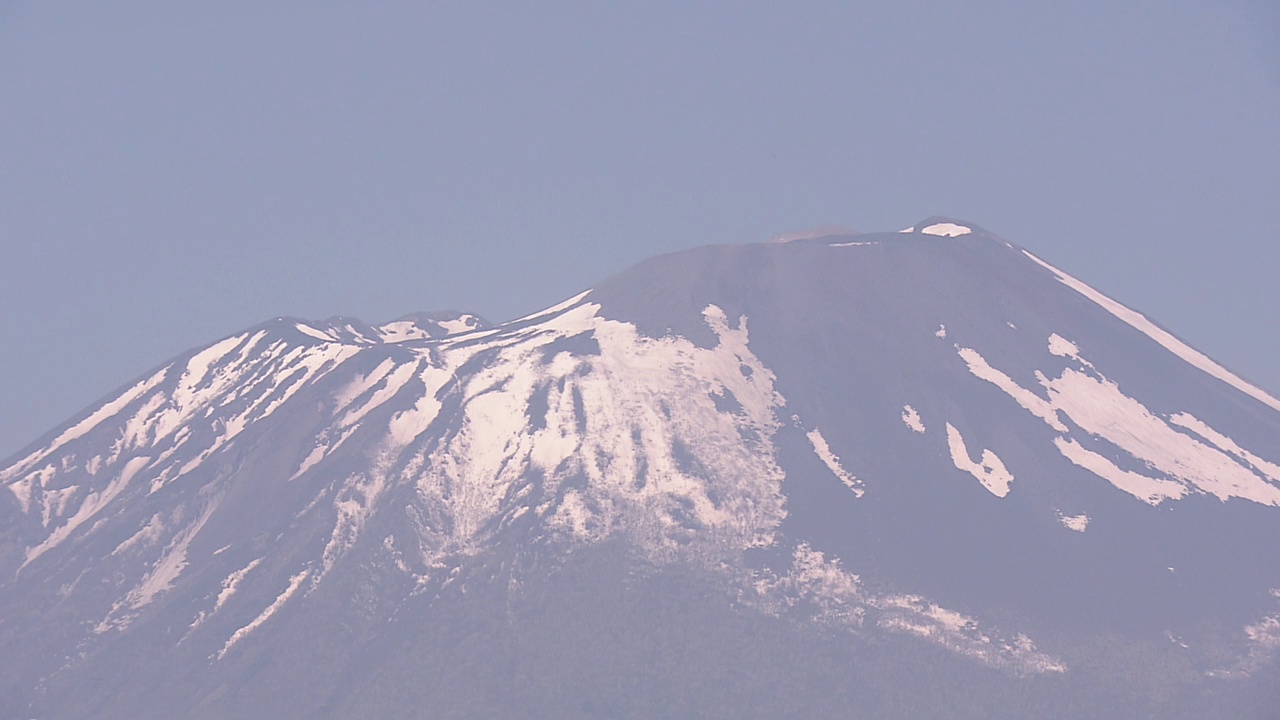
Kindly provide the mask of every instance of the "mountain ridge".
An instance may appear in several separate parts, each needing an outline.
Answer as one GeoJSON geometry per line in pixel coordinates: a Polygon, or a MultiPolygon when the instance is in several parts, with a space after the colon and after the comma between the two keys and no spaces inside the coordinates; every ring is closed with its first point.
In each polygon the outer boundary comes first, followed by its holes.
{"type": "MultiPolygon", "coordinates": [[[[80,677],[111,677],[127,666],[150,678],[142,688],[178,683],[167,712],[240,712],[218,687],[263,688],[243,673],[264,661],[293,692],[338,681],[370,642],[435,668],[443,658],[385,635],[403,614],[407,637],[436,613],[468,615],[468,591],[533,623],[569,591],[554,578],[599,560],[628,570],[613,580],[588,583],[604,607],[646,615],[617,582],[660,605],[670,602],[643,577],[686,577],[689,605],[736,613],[723,627],[786,621],[846,638],[855,653],[945,652],[943,675],[987,667],[1000,696],[1101,689],[1117,671],[1128,679],[1123,702],[1164,710],[1174,695],[1199,709],[1227,683],[1272,677],[1280,629],[1280,566],[1256,552],[1279,541],[1280,465],[1266,454],[1280,437],[1274,398],[1159,333],[1165,331],[1011,243],[968,223],[935,216],[900,232],[700,248],[649,259],[556,306],[492,327],[471,320],[441,334],[340,319],[317,323],[279,318],[176,357],[0,466],[0,607],[0,635],[9,647],[33,648],[28,666],[0,669],[19,708],[72,709],[57,692],[117,713],[145,706],[145,698],[105,700],[75,694],[80,677]],[[314,672],[282,660],[313,644],[334,663],[314,672]],[[162,665],[147,659],[146,648],[164,648],[162,665]],[[1157,658],[1142,667],[1130,651],[1157,658]]],[[[498,647],[525,633],[499,613],[480,623],[498,647]]],[[[329,708],[368,695],[341,682],[327,692],[329,708]]],[[[531,656],[518,654],[478,660],[488,673],[531,656]]],[[[396,671],[373,655],[370,681],[396,671]]],[[[602,633],[634,633],[597,616],[602,633]]],[[[793,649],[817,642],[804,630],[793,649]]],[[[576,687],[566,674],[551,685],[576,687]]]]}

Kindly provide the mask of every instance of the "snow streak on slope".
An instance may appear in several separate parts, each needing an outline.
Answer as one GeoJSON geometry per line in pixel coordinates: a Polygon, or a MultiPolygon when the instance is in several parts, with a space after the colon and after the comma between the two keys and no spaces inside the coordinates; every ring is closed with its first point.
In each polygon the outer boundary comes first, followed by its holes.
{"type": "Polygon", "coordinates": [[[830,449],[825,439],[821,434],[819,430],[815,428],[807,433],[810,442],[818,456],[832,473],[858,497],[862,496],[865,491],[860,480],[844,469],[840,464],[839,458],[830,449]]]}
{"type": "Polygon", "coordinates": [[[972,475],[990,492],[997,497],[1003,498],[1008,494],[1014,478],[1005,467],[1002,461],[990,450],[983,450],[980,461],[976,462],[972,460],[960,433],[952,424],[946,423],[949,450],[955,467],[972,475]]]}
{"type": "Polygon", "coordinates": [[[926,428],[919,414],[915,408],[909,405],[904,405],[901,417],[904,424],[915,433],[924,433],[926,428]]]}
{"type": "Polygon", "coordinates": [[[1074,439],[1059,437],[1054,440],[1055,446],[1063,456],[1076,465],[1107,481],[1117,488],[1151,505],[1157,505],[1168,499],[1175,500],[1186,496],[1186,488],[1180,484],[1169,480],[1154,478],[1133,471],[1123,470],[1105,456],[1087,449],[1074,439]]]}
{"type": "MultiPolygon", "coordinates": [[[[777,377],[750,348],[750,319],[707,304],[701,318],[716,340],[709,348],[679,336],[646,337],[632,324],[604,318],[584,295],[506,326],[421,338],[400,327],[391,349],[353,325],[306,333],[294,323],[231,337],[170,366],[105,414],[93,435],[111,434],[110,451],[68,439],[62,461],[41,466],[42,454],[5,478],[32,518],[43,517],[46,530],[27,551],[29,563],[68,540],[110,528],[123,561],[147,568],[121,586],[98,630],[124,629],[142,612],[156,612],[184,582],[201,604],[190,631],[222,608],[257,564],[298,570],[289,578],[259,570],[251,578],[277,595],[252,621],[208,650],[221,658],[284,608],[318,589],[344,560],[369,553],[406,578],[413,594],[441,584],[469,558],[492,550],[514,529],[531,542],[577,544],[621,539],[634,554],[655,563],[679,562],[730,574],[746,550],[777,544],[786,511],[775,441],[785,400],[775,387],[777,377]],[[306,508],[287,507],[291,523],[319,528],[313,541],[284,562],[260,558],[221,579],[185,572],[191,547],[224,547],[240,539],[222,535],[193,546],[198,534],[220,527],[218,498],[243,495],[242,482],[303,498],[306,508]],[[240,443],[250,450],[277,437],[264,420],[288,406],[286,421],[303,420],[276,476],[239,476],[240,443]],[[122,500],[165,501],[180,496],[199,516],[150,513],[125,521],[122,500]],[[222,456],[218,472],[197,469],[222,456]]],[[[880,627],[909,633],[993,664],[1044,672],[1057,667],[1016,638],[1001,642],[971,619],[916,596],[865,593],[835,559],[803,552],[774,584],[799,592],[829,620],[854,625],[866,614],[880,627]]],[[[998,497],[1008,494],[1012,477],[990,449],[974,463],[954,427],[947,426],[955,462],[998,497]]],[[[843,466],[820,431],[806,432],[817,458],[858,496],[863,484],[843,466]]],[[[905,405],[902,422],[916,432],[925,430],[917,412],[905,405]]],[[[989,368],[985,376],[1013,389],[1008,377],[989,368]]]]}
{"type": "Polygon", "coordinates": [[[837,627],[856,628],[869,622],[885,630],[909,634],[987,664],[1023,675],[1065,672],[1066,667],[1061,661],[1038,650],[1033,642],[1022,633],[1007,638],[994,631],[982,628],[976,619],[938,605],[918,595],[904,594],[878,594],[867,589],[859,576],[846,570],[838,559],[830,558],[803,542],[794,547],[791,565],[785,574],[778,575],[766,570],[753,575],[750,593],[744,595],[744,600],[772,614],[799,607],[808,610],[816,621],[837,627]]]}
{"type": "Polygon", "coordinates": [[[157,595],[171,589],[174,583],[187,566],[187,554],[189,545],[210,518],[217,506],[216,500],[207,504],[200,516],[176,534],[139,583],[122,599],[114,604],[109,614],[95,628],[96,633],[127,626],[142,608],[151,603],[157,595]]]}
{"type": "Polygon", "coordinates": [[[778,424],[774,411],[784,400],[773,388],[773,374],[748,349],[745,317],[732,326],[717,306],[706,307],[703,318],[720,339],[716,348],[702,349],[682,337],[647,338],[629,324],[599,318],[596,305],[584,304],[508,336],[440,351],[449,367],[483,358],[483,366],[455,387],[458,419],[437,447],[416,453],[407,464],[423,505],[424,555],[477,551],[505,513],[516,512],[521,498],[542,498],[533,509],[555,532],[590,542],[622,532],[654,558],[670,555],[689,542],[715,535],[717,548],[735,551],[768,542],[782,517],[781,472],[773,459],[772,436],[778,424]],[[556,348],[556,342],[594,344],[593,352],[578,354],[556,348]],[[732,396],[735,409],[722,413],[715,401],[732,396]]]}
{"type": "Polygon", "coordinates": [[[1212,376],[1251,396],[1274,409],[1280,410],[1280,401],[1259,388],[1250,384],[1156,325],[1143,315],[1109,298],[1088,285],[1062,271],[1024,250],[1026,256],[1055,275],[1059,281],[1091,300],[1118,318],[1146,335],[1182,359],[1212,376]]]}
{"type": "Polygon", "coordinates": [[[1062,422],[1052,404],[1034,393],[1022,387],[1006,374],[990,366],[985,359],[977,351],[957,346],[958,354],[966,363],[971,373],[999,388],[1016,401],[1022,407],[1041,419],[1057,431],[1066,433],[1068,429],[1062,422]]]}
{"type": "Polygon", "coordinates": [[[1079,367],[1066,367],[1057,378],[1049,378],[1037,370],[1036,376],[1047,398],[1020,386],[1006,374],[994,368],[973,348],[957,348],[971,373],[997,387],[1060,434],[1053,442],[1063,456],[1144,502],[1155,504],[1194,492],[1213,495],[1224,501],[1235,496],[1265,505],[1280,506],[1280,489],[1270,471],[1276,466],[1240,448],[1235,442],[1186,413],[1175,414],[1169,421],[1190,429],[1211,444],[1207,444],[1178,429],[1129,396],[1080,355],[1077,346],[1055,334],[1050,339],[1049,350],[1052,355],[1075,360],[1079,367]],[[1154,477],[1119,467],[1107,454],[1125,453],[1141,466],[1158,474],[1154,477]],[[1062,418],[1068,418],[1081,433],[1068,429],[1062,418]]]}
{"type": "Polygon", "coordinates": [[[336,343],[292,345],[264,330],[232,336],[167,367],[139,383],[60,436],[50,445],[0,473],[0,478],[16,496],[24,513],[39,511],[48,534],[25,552],[27,565],[82,530],[90,519],[95,521],[84,534],[93,533],[105,508],[132,488],[136,478],[146,493],[155,493],[179,477],[187,476],[216,452],[234,440],[249,425],[269,417],[298,391],[358,353],[360,348],[336,343]],[[90,429],[109,434],[110,442],[90,445],[84,436],[90,429]],[[58,464],[38,465],[56,450],[61,452],[58,464]]]}
{"type": "MultiPolygon", "coordinates": [[[[27,549],[23,568],[50,549],[57,546],[84,523],[110,504],[124,489],[138,472],[152,460],[149,456],[140,456],[131,459],[124,464],[116,478],[100,491],[90,491],[74,515],[70,516],[63,525],[56,528],[40,544],[27,549]]],[[[47,527],[48,509],[44,515],[47,527]]],[[[59,502],[58,507],[63,508],[65,503],[59,502]]],[[[30,477],[25,480],[30,483],[30,477]]]]}
{"type": "Polygon", "coordinates": [[[189,630],[193,630],[197,628],[211,615],[218,612],[231,598],[237,591],[245,576],[260,564],[264,558],[259,557],[252,561],[244,567],[231,573],[228,577],[224,579],[215,601],[214,607],[208,611],[201,611],[190,625],[189,630]]]}
{"type": "MultiPolygon", "coordinates": [[[[49,445],[20,461],[0,474],[0,482],[6,481],[53,453],[68,443],[82,437],[106,420],[116,415],[142,395],[154,388],[164,377],[164,372],[159,372],[139,382],[115,399],[104,404],[83,420],[64,431],[49,445]]],[[[24,501],[23,512],[28,511],[24,501]]]]}
{"type": "Polygon", "coordinates": [[[296,592],[309,575],[309,571],[305,570],[292,576],[289,580],[288,587],[266,608],[251,622],[233,633],[216,656],[220,661],[238,642],[260,627],[276,613],[296,592]]]}
{"type": "Polygon", "coordinates": [[[1280,483],[1280,465],[1269,462],[1242,448],[1234,441],[1188,413],[1175,413],[1170,418],[1171,423],[1190,430],[1209,442],[1222,451],[1229,453],[1246,462],[1257,471],[1273,482],[1280,483]]]}

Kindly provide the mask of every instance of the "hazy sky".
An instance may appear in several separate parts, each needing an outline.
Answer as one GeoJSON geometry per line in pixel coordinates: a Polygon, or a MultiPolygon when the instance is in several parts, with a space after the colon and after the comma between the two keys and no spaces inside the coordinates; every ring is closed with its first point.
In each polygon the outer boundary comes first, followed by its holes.
{"type": "Polygon", "coordinates": [[[415,310],[465,308],[499,321],[554,303],[649,255],[708,243],[746,242],[823,224],[892,231],[935,213],[966,218],[1008,238],[1141,311],[1259,385],[1280,392],[1280,5],[1271,0],[1228,2],[862,2],[852,3],[631,3],[0,2],[0,456],[8,455],[131,379],[178,353],[274,316],[353,316],[381,322],[415,310]]]}

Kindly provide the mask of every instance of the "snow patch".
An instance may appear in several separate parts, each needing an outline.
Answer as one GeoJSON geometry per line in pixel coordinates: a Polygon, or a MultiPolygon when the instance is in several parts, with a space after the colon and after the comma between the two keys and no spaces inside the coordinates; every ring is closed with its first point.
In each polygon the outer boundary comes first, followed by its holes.
{"type": "Polygon", "coordinates": [[[1050,353],[1056,356],[1079,359],[1079,349],[1076,344],[1054,333],[1050,335],[1048,343],[1048,349],[1050,353]]]}
{"type": "Polygon", "coordinates": [[[159,538],[165,529],[165,525],[160,514],[156,513],[151,518],[146,525],[127,539],[123,541],[110,553],[111,558],[139,545],[145,547],[153,545],[158,542],[159,538]]]}
{"type": "Polygon", "coordinates": [[[139,456],[129,460],[114,480],[109,483],[107,487],[100,491],[90,492],[81,504],[78,510],[63,524],[55,529],[43,542],[26,550],[24,562],[21,567],[25,567],[49,550],[59,545],[86,521],[93,517],[104,508],[121,493],[137,473],[150,462],[151,458],[147,456],[139,456]]]}
{"type": "Polygon", "coordinates": [[[432,336],[413,321],[405,320],[387,323],[376,327],[379,338],[385,343],[396,343],[414,340],[428,339],[432,336]]]}
{"type": "Polygon", "coordinates": [[[31,506],[31,499],[33,488],[35,481],[33,477],[27,477],[10,483],[7,487],[15,497],[23,514],[27,514],[30,510],[31,506]]]}
{"type": "MultiPolygon", "coordinates": [[[[1244,653],[1231,668],[1221,668],[1207,673],[1212,677],[1250,676],[1273,661],[1275,656],[1280,650],[1280,614],[1265,615],[1257,622],[1244,626],[1243,631],[1246,640],[1244,653]]],[[[1277,595],[1273,589],[1272,594],[1277,595]]]]}
{"type": "Polygon", "coordinates": [[[1269,462],[1240,447],[1235,441],[1219,432],[1190,414],[1185,412],[1172,415],[1169,422],[1192,431],[1218,448],[1248,463],[1258,472],[1262,474],[1272,481],[1280,483],[1280,465],[1269,462]]]}
{"type": "Polygon", "coordinates": [[[1085,532],[1090,521],[1089,517],[1083,513],[1078,515],[1068,516],[1058,512],[1060,524],[1069,529],[1081,533],[1085,532]]]}
{"type": "Polygon", "coordinates": [[[104,404],[84,419],[65,430],[47,446],[37,451],[0,473],[0,481],[7,481],[20,474],[28,468],[54,452],[68,443],[85,435],[106,420],[120,413],[123,409],[156,386],[166,376],[167,368],[137,383],[115,399],[104,404]]]}
{"type": "MultiPolygon", "coordinates": [[[[355,425],[370,412],[396,395],[414,375],[417,368],[415,364],[406,363],[395,367],[378,380],[381,381],[377,388],[360,407],[348,411],[337,424],[341,427],[349,427],[355,425]]],[[[392,363],[389,359],[386,363],[392,363]]]]}
{"type": "Polygon", "coordinates": [[[1072,359],[1084,366],[1094,370],[1094,366],[1080,355],[1080,350],[1076,344],[1054,333],[1050,335],[1048,343],[1048,349],[1051,354],[1060,357],[1064,357],[1072,359]]]}
{"type": "Polygon", "coordinates": [[[293,480],[298,478],[321,461],[325,456],[329,446],[321,444],[314,447],[302,461],[297,469],[288,480],[293,480]]]}
{"type": "Polygon", "coordinates": [[[222,588],[215,602],[214,612],[222,608],[230,598],[236,591],[240,583],[246,575],[261,563],[262,557],[252,561],[245,567],[234,572],[227,577],[222,584],[222,588]]]}
{"type": "Polygon", "coordinates": [[[947,338],[947,332],[945,324],[940,324],[938,329],[934,332],[934,336],[943,339],[947,338]]]}
{"type": "Polygon", "coordinates": [[[912,635],[988,665],[1009,670],[1020,675],[1064,672],[1067,668],[1062,662],[1040,651],[1027,636],[1018,632],[1009,640],[981,627],[977,619],[938,605],[918,595],[902,594],[877,595],[868,591],[859,577],[844,568],[838,558],[829,558],[803,542],[794,549],[791,564],[784,575],[778,576],[768,569],[756,575],[751,588],[755,593],[746,599],[773,616],[792,609],[806,611],[818,622],[855,629],[870,621],[880,628],[912,635]]]}
{"type": "Polygon", "coordinates": [[[537,507],[554,533],[589,542],[624,533],[655,562],[698,553],[721,554],[768,543],[785,512],[772,442],[778,423],[774,410],[785,402],[774,389],[774,374],[750,352],[746,317],[732,324],[719,307],[707,306],[702,316],[719,340],[714,348],[701,348],[680,336],[646,338],[631,324],[598,317],[598,305],[574,301],[555,314],[539,313],[540,323],[480,338],[473,332],[462,342],[438,346],[445,371],[430,380],[424,416],[407,425],[415,434],[438,410],[436,391],[445,383],[459,414],[438,443],[418,451],[406,464],[404,477],[415,483],[425,519],[421,524],[425,551],[436,563],[450,553],[473,553],[528,485],[531,470],[542,478],[541,494],[554,499],[537,507]],[[586,334],[601,348],[596,355],[546,354],[545,348],[558,339],[586,334]],[[738,401],[732,412],[719,409],[713,398],[731,395],[738,401]],[[471,363],[477,370],[460,377],[450,369],[471,363]],[[561,485],[576,477],[586,481],[572,493],[561,485]],[[539,408],[538,417],[528,416],[530,407],[539,408]]]}
{"type": "Polygon", "coordinates": [[[1158,327],[1143,315],[1102,294],[1090,286],[1047,263],[1029,252],[1022,250],[1026,256],[1055,275],[1058,280],[1095,303],[1113,315],[1146,335],[1165,348],[1192,365],[1276,410],[1280,410],[1280,400],[1243,380],[1195,349],[1190,347],[1170,333],[1158,327]]]}
{"type": "Polygon", "coordinates": [[[358,540],[367,519],[372,513],[374,505],[387,487],[386,470],[386,457],[375,462],[375,468],[367,475],[360,474],[349,477],[335,495],[333,506],[336,517],[334,527],[322,553],[322,570],[313,578],[312,587],[316,586],[328,573],[336,563],[358,540]]]}
{"type": "Polygon", "coordinates": [[[149,604],[157,595],[170,589],[177,578],[187,566],[187,551],[190,544],[206,523],[218,505],[214,502],[210,502],[198,518],[174,537],[158,561],[144,577],[142,581],[127,597],[127,606],[137,609],[149,604]]]}
{"type": "Polygon", "coordinates": [[[952,424],[946,423],[948,443],[952,460],[955,467],[972,475],[990,492],[997,497],[1003,498],[1008,495],[1013,478],[996,454],[989,450],[983,450],[980,462],[973,462],[960,433],[952,424]]]}
{"type": "Polygon", "coordinates": [[[1266,481],[1254,471],[1265,473],[1277,467],[1248,453],[1228,438],[1183,412],[1174,420],[1209,441],[1210,445],[1175,429],[1136,400],[1128,396],[1083,358],[1074,344],[1060,338],[1050,343],[1058,355],[1076,358],[1084,369],[1066,367],[1058,377],[1051,379],[1037,371],[1036,376],[1049,398],[1043,399],[993,367],[974,349],[957,348],[974,375],[1000,388],[1024,408],[1063,435],[1054,440],[1059,451],[1072,462],[1111,482],[1118,488],[1150,504],[1183,497],[1188,490],[1213,495],[1224,501],[1235,496],[1265,505],[1280,506],[1280,487],[1266,481]],[[1092,439],[1105,442],[1141,462],[1145,466],[1164,475],[1166,480],[1121,469],[1105,456],[1088,449],[1073,437],[1061,418],[1065,416],[1092,439]]]}
{"type": "Polygon", "coordinates": [[[346,409],[356,400],[380,382],[396,365],[394,360],[387,358],[367,374],[358,375],[343,387],[334,397],[335,409],[340,411],[346,409]]]}
{"type": "Polygon", "coordinates": [[[427,367],[422,370],[418,376],[423,385],[423,390],[413,407],[395,414],[388,423],[388,430],[391,442],[401,447],[413,442],[425,432],[438,415],[443,406],[437,396],[442,389],[454,376],[452,369],[427,367]]]}
{"type": "Polygon", "coordinates": [[[175,581],[187,566],[187,551],[191,542],[203,527],[218,505],[215,501],[207,504],[199,517],[175,536],[166,547],[159,559],[136,586],[122,599],[114,604],[107,616],[97,626],[93,632],[100,634],[110,629],[127,627],[139,610],[151,603],[156,596],[171,589],[175,581]]]}
{"type": "Polygon", "coordinates": [[[859,479],[847,471],[840,465],[839,457],[830,450],[827,442],[818,429],[816,428],[806,433],[816,454],[836,477],[858,497],[862,497],[865,491],[863,484],[859,479]]]}
{"type": "Polygon", "coordinates": [[[1060,437],[1053,440],[1060,453],[1074,464],[1091,472],[1121,490],[1148,504],[1156,505],[1167,499],[1178,499],[1186,495],[1186,488],[1177,482],[1149,477],[1138,473],[1121,469],[1107,458],[1080,445],[1076,440],[1060,437]]]}
{"type": "Polygon", "coordinates": [[[308,576],[311,571],[305,570],[290,578],[288,587],[278,596],[272,604],[265,609],[249,624],[235,631],[227,641],[222,649],[217,653],[216,658],[220,660],[231,650],[233,646],[268,620],[293,596],[308,576]]]}
{"type": "Polygon", "coordinates": [[[588,290],[582,292],[551,307],[519,318],[510,324],[517,324],[536,319],[543,318],[551,318],[562,313],[576,305],[588,295],[592,291],[588,290]]]}
{"type": "Polygon", "coordinates": [[[966,226],[948,222],[932,224],[922,229],[920,232],[933,235],[945,237],[958,237],[972,232],[972,228],[966,226]]]}
{"type": "Polygon", "coordinates": [[[910,405],[904,405],[901,417],[903,422],[908,428],[917,433],[924,433],[926,428],[918,412],[910,405]]]}
{"type": "Polygon", "coordinates": [[[336,342],[337,338],[330,334],[312,327],[303,323],[296,323],[295,328],[304,334],[317,339],[327,342],[336,342]]]}
{"type": "Polygon", "coordinates": [[[234,595],[245,576],[262,562],[263,558],[257,558],[244,567],[233,572],[224,579],[212,610],[208,611],[201,611],[189,627],[193,630],[199,627],[207,618],[220,610],[230,599],[234,595]]]}
{"type": "Polygon", "coordinates": [[[1057,431],[1066,433],[1068,429],[1062,422],[1051,402],[1022,387],[1006,374],[994,368],[975,350],[969,348],[957,347],[958,354],[965,362],[970,372],[977,377],[994,385],[1006,393],[1019,405],[1041,419],[1057,431]]]}
{"type": "Polygon", "coordinates": [[[1055,380],[1041,379],[1041,384],[1048,389],[1053,405],[1064,413],[1083,430],[1112,444],[1170,478],[1198,491],[1213,495],[1224,501],[1232,497],[1247,499],[1265,505],[1280,506],[1280,488],[1268,483],[1221,451],[1175,430],[1136,400],[1123,394],[1114,382],[1069,368],[1055,380]]]}
{"type": "Polygon", "coordinates": [[[436,321],[436,324],[446,332],[447,336],[451,336],[472,331],[479,326],[479,319],[472,315],[464,314],[455,319],[436,321]]]}

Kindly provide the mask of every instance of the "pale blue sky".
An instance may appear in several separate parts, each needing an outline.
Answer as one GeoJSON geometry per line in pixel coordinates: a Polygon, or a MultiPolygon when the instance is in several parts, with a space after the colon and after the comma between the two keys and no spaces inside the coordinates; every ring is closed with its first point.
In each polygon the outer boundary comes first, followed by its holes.
{"type": "Polygon", "coordinates": [[[184,350],[280,314],[317,318],[340,314],[381,322],[414,310],[469,309],[501,321],[555,302],[648,255],[714,242],[747,242],[827,223],[871,230],[893,230],[935,213],[968,218],[1024,246],[1156,320],[1260,386],[1280,392],[1280,9],[1272,2],[895,2],[848,3],[252,3],[90,2],[0,3],[0,338],[0,456],[8,455],[137,375],[184,350]]]}

